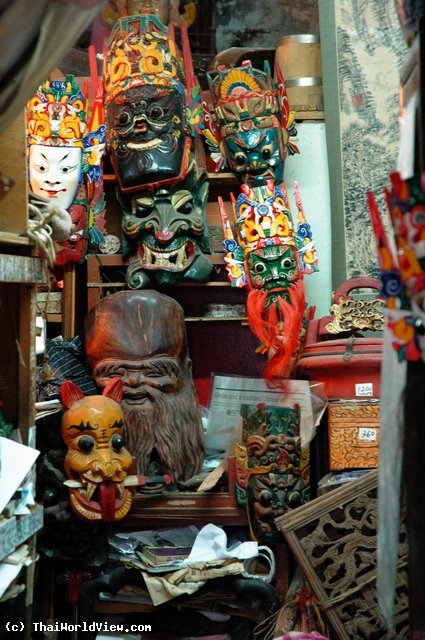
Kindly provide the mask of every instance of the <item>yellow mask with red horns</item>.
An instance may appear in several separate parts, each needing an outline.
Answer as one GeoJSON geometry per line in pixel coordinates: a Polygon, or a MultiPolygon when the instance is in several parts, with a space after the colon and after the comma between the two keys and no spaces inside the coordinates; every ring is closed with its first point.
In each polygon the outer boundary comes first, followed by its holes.
{"type": "Polygon", "coordinates": [[[122,519],[128,512],[132,503],[133,494],[126,484],[129,479],[127,475],[133,464],[133,458],[126,448],[123,435],[124,417],[120,405],[123,383],[120,378],[114,378],[105,388],[102,395],[85,395],[71,380],[61,384],[61,399],[64,409],[62,420],[62,437],[68,449],[64,461],[65,473],[68,479],[66,483],[70,489],[70,504],[73,511],[79,518],[86,520],[95,520],[112,521],[122,519]]]}

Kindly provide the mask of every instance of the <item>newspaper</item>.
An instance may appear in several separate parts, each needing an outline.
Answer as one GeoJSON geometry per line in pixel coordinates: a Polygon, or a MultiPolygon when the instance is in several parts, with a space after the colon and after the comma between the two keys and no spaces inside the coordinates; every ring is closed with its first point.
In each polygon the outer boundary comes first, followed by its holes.
{"type": "MultiPolygon", "coordinates": [[[[306,380],[291,380],[285,381],[285,390],[269,388],[265,380],[260,378],[250,378],[246,377],[214,375],[210,401],[207,429],[207,433],[213,434],[236,426],[240,420],[241,405],[263,403],[269,406],[280,407],[292,407],[297,404],[301,407],[300,427],[301,446],[306,446],[313,438],[318,420],[314,414],[311,389],[311,383],[306,380]]],[[[323,402],[323,411],[326,406],[326,402],[323,402]]]]}

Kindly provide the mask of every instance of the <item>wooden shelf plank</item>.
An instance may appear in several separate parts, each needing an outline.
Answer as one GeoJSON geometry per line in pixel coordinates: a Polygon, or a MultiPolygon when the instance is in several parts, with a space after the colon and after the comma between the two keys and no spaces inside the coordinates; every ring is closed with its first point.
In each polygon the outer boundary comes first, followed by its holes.
{"type": "MultiPolygon", "coordinates": [[[[181,287],[223,287],[227,287],[231,286],[231,283],[227,281],[209,281],[205,282],[183,282],[177,283],[172,286],[181,287]]],[[[121,280],[117,282],[87,282],[87,287],[90,288],[104,289],[117,288],[127,288],[127,284],[121,280]]]]}
{"type": "Polygon", "coordinates": [[[2,231],[0,233],[0,243],[10,245],[25,246],[29,246],[31,243],[30,239],[26,236],[10,232],[2,231]]]}
{"type": "MultiPolygon", "coordinates": [[[[124,267],[128,266],[128,261],[124,259],[123,255],[118,253],[114,254],[88,253],[86,256],[86,262],[97,262],[99,266],[120,266],[124,267]]],[[[210,261],[214,265],[224,265],[224,252],[214,252],[210,254],[204,254],[210,261]]]]}
{"type": "Polygon", "coordinates": [[[32,284],[43,284],[47,282],[47,274],[46,263],[39,258],[35,257],[13,255],[7,254],[0,254],[0,281],[7,283],[32,284]]]}
{"type": "Polygon", "coordinates": [[[47,322],[56,323],[61,323],[62,321],[62,314],[58,313],[48,313],[47,316],[47,322]]]}
{"type": "Polygon", "coordinates": [[[164,493],[156,496],[136,494],[130,512],[122,523],[120,523],[120,528],[147,526],[181,526],[191,524],[203,525],[212,522],[221,525],[245,526],[248,522],[245,510],[237,506],[235,498],[231,493],[214,493],[176,492],[174,493],[164,493]]]}
{"type": "Polygon", "coordinates": [[[186,317],[185,320],[189,322],[206,322],[229,321],[236,321],[246,323],[248,319],[244,316],[225,316],[221,317],[203,316],[197,317],[186,317]]]}

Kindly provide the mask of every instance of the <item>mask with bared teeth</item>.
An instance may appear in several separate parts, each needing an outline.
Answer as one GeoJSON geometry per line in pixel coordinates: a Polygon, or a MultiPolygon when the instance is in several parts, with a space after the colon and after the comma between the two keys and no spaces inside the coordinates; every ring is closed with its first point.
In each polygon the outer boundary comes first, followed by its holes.
{"type": "Polygon", "coordinates": [[[133,464],[133,458],[126,448],[123,434],[124,418],[120,405],[123,383],[117,376],[104,389],[102,395],[86,395],[71,380],[61,384],[61,399],[64,410],[62,421],[62,437],[68,449],[65,457],[64,466],[67,479],[66,483],[70,489],[70,504],[74,513],[81,519],[111,521],[122,519],[128,512],[131,506],[133,495],[132,490],[126,484],[129,478],[128,474],[133,464]]]}

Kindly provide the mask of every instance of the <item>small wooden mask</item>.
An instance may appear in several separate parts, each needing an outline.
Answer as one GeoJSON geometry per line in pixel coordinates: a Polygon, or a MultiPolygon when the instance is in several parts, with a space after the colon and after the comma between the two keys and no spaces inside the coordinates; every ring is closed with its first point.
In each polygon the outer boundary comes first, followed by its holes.
{"type": "Polygon", "coordinates": [[[70,489],[70,505],[75,514],[81,519],[110,521],[119,520],[127,514],[131,506],[133,496],[131,490],[125,486],[125,479],[133,463],[132,457],[126,448],[123,434],[124,418],[120,405],[123,384],[121,378],[113,378],[105,388],[102,395],[85,395],[71,380],[61,384],[61,399],[64,409],[62,420],[62,436],[68,449],[64,462],[65,472],[68,479],[66,483],[70,489]]]}

